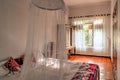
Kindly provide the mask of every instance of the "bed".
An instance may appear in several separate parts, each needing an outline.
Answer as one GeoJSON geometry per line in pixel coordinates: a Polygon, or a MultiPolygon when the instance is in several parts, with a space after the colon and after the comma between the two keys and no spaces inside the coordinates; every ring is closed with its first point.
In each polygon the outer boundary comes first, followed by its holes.
{"type": "MultiPolygon", "coordinates": [[[[85,63],[75,62],[62,60],[62,61],[58,59],[48,58],[46,60],[46,64],[44,67],[43,64],[40,63],[39,65],[39,63],[34,66],[34,69],[30,69],[26,74],[25,76],[27,76],[23,79],[28,80],[58,80],[60,77],[61,79],[62,80],[99,80],[99,69],[98,65],[94,64],[85,63]],[[62,66],[60,65],[62,62],[62,66]],[[61,77],[60,76],[61,74],[61,77]]],[[[15,74],[11,73],[9,75],[9,69],[5,69],[4,67],[0,67],[0,80],[18,80],[18,79],[20,75],[19,69],[18,71],[14,71],[16,72],[15,74]]],[[[2,64],[7,62],[5,61],[3,62],[1,62],[1,66],[3,66],[2,64]]],[[[44,59],[42,59],[42,63],[44,63],[44,59]]]]}

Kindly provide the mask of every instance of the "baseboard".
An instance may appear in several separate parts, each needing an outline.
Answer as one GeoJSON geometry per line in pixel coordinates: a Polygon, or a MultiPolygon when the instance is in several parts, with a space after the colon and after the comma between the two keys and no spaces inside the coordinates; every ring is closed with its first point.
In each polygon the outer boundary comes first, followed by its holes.
{"type": "Polygon", "coordinates": [[[90,55],[78,54],[71,54],[69,55],[80,56],[86,56],[97,57],[109,58],[111,57],[109,56],[102,56],[94,55],[90,55]]]}

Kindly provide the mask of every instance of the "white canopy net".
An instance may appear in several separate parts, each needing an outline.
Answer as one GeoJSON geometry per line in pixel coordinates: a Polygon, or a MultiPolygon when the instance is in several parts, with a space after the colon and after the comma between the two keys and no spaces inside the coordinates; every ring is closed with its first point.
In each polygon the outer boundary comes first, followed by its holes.
{"type": "Polygon", "coordinates": [[[63,0],[32,0],[30,4],[30,21],[28,37],[26,50],[25,54],[25,58],[24,63],[22,69],[20,80],[63,80],[62,71],[63,64],[62,59],[66,59],[65,46],[65,35],[62,34],[65,34],[64,20],[65,14],[64,8],[65,6],[63,0]],[[53,58],[58,58],[56,59],[51,59],[53,58]]]}

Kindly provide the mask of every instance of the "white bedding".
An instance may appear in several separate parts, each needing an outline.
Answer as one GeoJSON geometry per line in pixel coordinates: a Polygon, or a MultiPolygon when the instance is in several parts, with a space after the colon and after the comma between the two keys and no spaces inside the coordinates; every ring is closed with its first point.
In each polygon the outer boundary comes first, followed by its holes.
{"type": "MultiPolygon", "coordinates": [[[[57,59],[47,58],[49,59],[45,61],[47,61],[46,64],[47,64],[46,67],[41,67],[41,64],[37,64],[37,65],[38,66],[33,69],[29,70],[29,73],[28,71],[24,80],[59,80],[60,76],[61,75],[63,75],[62,80],[71,80],[71,79],[74,75],[78,69],[79,66],[80,68],[81,63],[79,62],[63,61],[62,64],[63,62],[63,66],[60,66],[60,61],[57,59]],[[62,74],[60,74],[60,70],[62,73],[62,74]],[[45,73],[47,73],[46,77],[45,74],[45,73]],[[53,60],[53,64],[52,62],[53,60]],[[61,67],[63,68],[60,68],[61,67]]],[[[14,74],[15,75],[11,74],[3,77],[0,77],[0,80],[19,80],[20,74],[18,73],[14,74]]],[[[4,73],[9,73],[1,67],[0,70],[2,71],[0,71],[2,76],[6,74],[4,73]]]]}
{"type": "Polygon", "coordinates": [[[48,63],[48,65],[46,67],[46,71],[47,75],[45,77],[45,73],[44,68],[38,67],[37,68],[30,71],[28,73],[26,76],[25,80],[60,80],[60,75],[63,75],[62,80],[71,80],[74,75],[78,70],[78,69],[81,65],[83,63],[77,62],[65,61],[61,62],[63,63],[63,66],[60,66],[60,61],[57,59],[48,58],[50,59],[46,60],[47,61],[46,64],[48,63]],[[53,62],[53,63],[50,62],[54,61],[53,62]],[[62,74],[59,73],[62,72],[62,74]],[[63,68],[60,68],[61,67],[63,68]]]}
{"type": "Polygon", "coordinates": [[[9,70],[8,69],[4,69],[6,68],[2,65],[7,61],[3,61],[1,62],[0,63],[0,78],[4,76],[9,73],[9,70]]]}

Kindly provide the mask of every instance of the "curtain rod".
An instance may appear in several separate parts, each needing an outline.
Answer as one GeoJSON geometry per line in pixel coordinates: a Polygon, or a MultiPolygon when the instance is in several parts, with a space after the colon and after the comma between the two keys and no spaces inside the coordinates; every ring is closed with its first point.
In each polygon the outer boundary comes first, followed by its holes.
{"type": "Polygon", "coordinates": [[[69,19],[78,18],[82,18],[89,17],[93,17],[106,16],[110,16],[112,14],[100,14],[96,15],[92,15],[80,16],[69,17],[69,19]]]}

